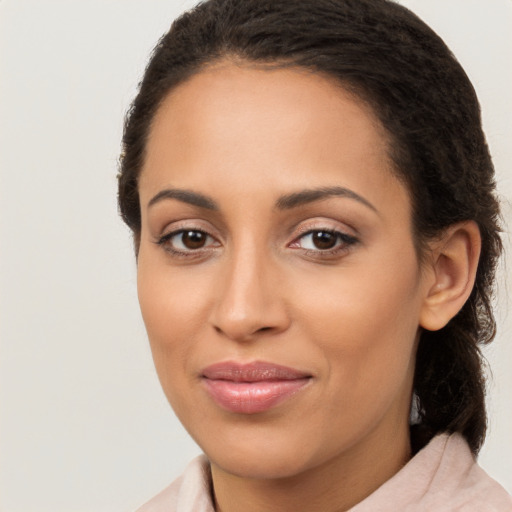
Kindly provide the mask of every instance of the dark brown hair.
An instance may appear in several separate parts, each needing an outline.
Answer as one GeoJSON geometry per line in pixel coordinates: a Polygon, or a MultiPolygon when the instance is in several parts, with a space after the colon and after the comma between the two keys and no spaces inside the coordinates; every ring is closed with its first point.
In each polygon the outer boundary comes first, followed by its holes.
{"type": "Polygon", "coordinates": [[[137,249],[140,233],[140,209],[137,180],[144,161],[146,143],[152,120],[160,104],[169,91],[211,63],[225,58],[264,65],[300,67],[329,76],[370,104],[391,138],[390,153],[397,175],[409,188],[412,200],[414,233],[420,256],[424,243],[458,221],[473,220],[478,224],[482,238],[482,250],[473,292],[461,311],[440,331],[422,333],[418,349],[414,387],[419,419],[420,446],[438,432],[460,432],[465,436],[473,452],[477,453],[484,439],[486,427],[484,367],[480,346],[492,340],[495,334],[495,323],[491,307],[495,269],[501,249],[498,224],[499,206],[494,194],[494,170],[482,130],[479,104],[473,88],[464,71],[439,36],[407,9],[389,0],[207,0],[178,18],[156,46],[146,70],[137,95],[126,117],[119,180],[119,206],[122,217],[133,232],[137,249]]]}

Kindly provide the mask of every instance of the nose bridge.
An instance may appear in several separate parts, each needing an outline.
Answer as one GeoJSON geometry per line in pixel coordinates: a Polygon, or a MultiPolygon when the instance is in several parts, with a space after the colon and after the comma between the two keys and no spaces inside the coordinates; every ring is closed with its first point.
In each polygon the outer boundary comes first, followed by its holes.
{"type": "Polygon", "coordinates": [[[222,281],[213,314],[213,323],[215,328],[231,338],[241,340],[248,338],[259,332],[271,330],[277,331],[285,327],[287,322],[284,308],[275,278],[276,269],[268,250],[266,250],[249,237],[246,237],[232,248],[226,262],[225,272],[222,273],[222,281]]]}

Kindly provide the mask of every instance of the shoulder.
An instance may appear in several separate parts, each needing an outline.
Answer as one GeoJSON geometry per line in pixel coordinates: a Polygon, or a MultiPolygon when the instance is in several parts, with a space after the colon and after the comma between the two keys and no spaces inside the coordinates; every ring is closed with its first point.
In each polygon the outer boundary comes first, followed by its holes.
{"type": "Polygon", "coordinates": [[[443,434],[437,436],[425,447],[421,450],[393,477],[362,502],[354,507],[350,512],[394,512],[398,510],[406,512],[487,512],[512,512],[512,499],[502,486],[489,476],[476,462],[464,438],[458,434],[443,434]]]}
{"type": "Polygon", "coordinates": [[[483,512],[512,512],[512,499],[505,489],[482,469],[475,460],[464,438],[458,434],[447,436],[439,466],[429,488],[429,495],[425,502],[441,507],[439,510],[470,512],[476,511],[483,512]]]}
{"type": "Polygon", "coordinates": [[[205,456],[201,455],[192,460],[188,465],[182,475],[136,511],[137,512],[215,512],[211,500],[211,479],[209,465],[205,456]]]}

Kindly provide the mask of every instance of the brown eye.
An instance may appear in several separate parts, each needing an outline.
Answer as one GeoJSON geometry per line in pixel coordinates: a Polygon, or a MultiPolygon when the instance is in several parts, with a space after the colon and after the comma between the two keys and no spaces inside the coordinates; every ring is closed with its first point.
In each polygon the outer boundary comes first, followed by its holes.
{"type": "Polygon", "coordinates": [[[213,247],[218,247],[218,244],[214,238],[205,232],[195,229],[185,229],[172,232],[165,235],[157,241],[157,244],[162,246],[167,251],[173,253],[179,253],[184,254],[189,253],[193,254],[196,251],[213,247]]]}
{"type": "Polygon", "coordinates": [[[329,232],[325,231],[317,231],[312,233],[312,242],[317,249],[324,250],[332,249],[337,243],[339,238],[336,233],[329,232]]]}
{"type": "Polygon", "coordinates": [[[193,250],[203,248],[208,238],[207,234],[200,231],[184,231],[181,235],[181,242],[185,248],[193,250]]]}
{"type": "Polygon", "coordinates": [[[337,251],[342,252],[358,242],[356,238],[340,231],[323,229],[319,229],[315,230],[312,230],[304,234],[293,242],[291,247],[296,247],[310,251],[316,252],[320,255],[323,253],[328,254],[332,254],[337,251]]]}

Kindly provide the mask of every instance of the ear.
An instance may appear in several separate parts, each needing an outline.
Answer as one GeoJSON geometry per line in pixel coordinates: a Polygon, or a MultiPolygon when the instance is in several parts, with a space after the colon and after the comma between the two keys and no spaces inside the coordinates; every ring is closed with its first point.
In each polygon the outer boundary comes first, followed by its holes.
{"type": "Polygon", "coordinates": [[[431,245],[431,258],[428,264],[428,273],[431,277],[428,281],[428,288],[420,315],[420,324],[424,329],[435,331],[444,327],[460,310],[470,295],[474,285],[481,247],[481,236],[477,224],[473,221],[467,221],[450,226],[440,239],[436,239],[431,245]]]}

